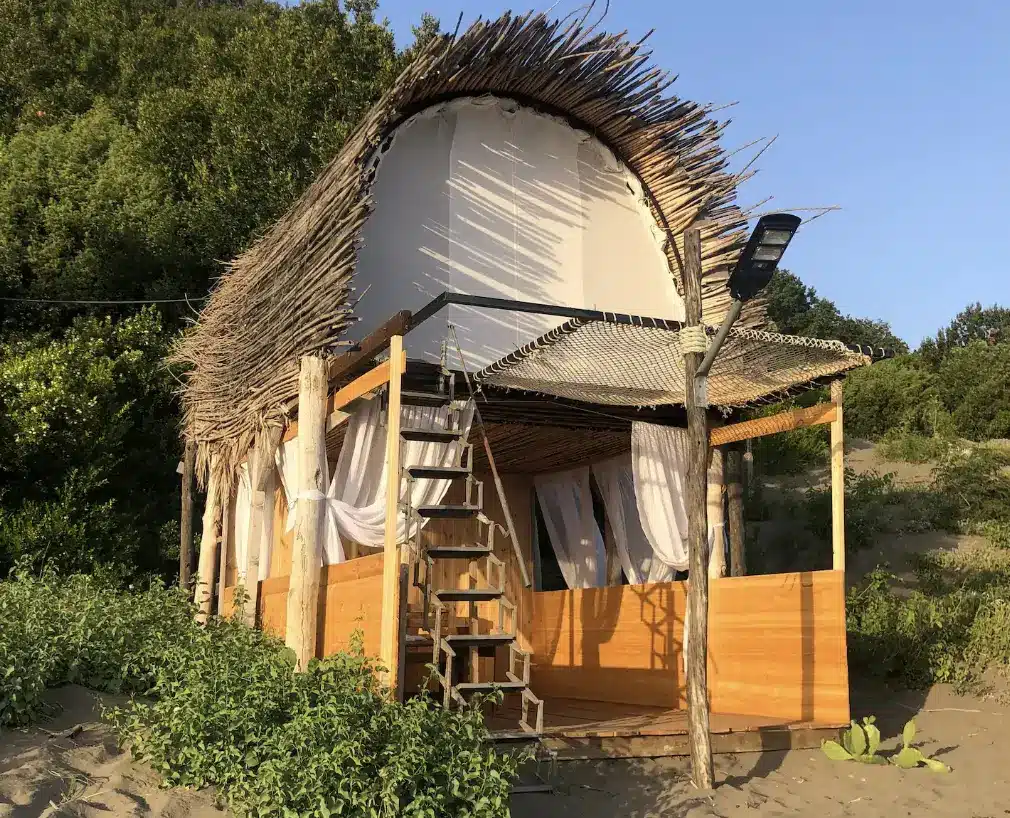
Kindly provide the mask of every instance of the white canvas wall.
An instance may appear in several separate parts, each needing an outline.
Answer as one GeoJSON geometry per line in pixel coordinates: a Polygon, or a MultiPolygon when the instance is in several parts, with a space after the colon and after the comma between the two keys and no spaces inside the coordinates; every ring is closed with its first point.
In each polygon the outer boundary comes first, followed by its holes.
{"type": "MultiPolygon", "coordinates": [[[[401,125],[389,146],[375,158],[374,211],[365,224],[354,285],[358,297],[356,337],[361,337],[401,309],[417,310],[443,291],[590,308],[662,318],[683,319],[683,306],[663,251],[663,237],[645,203],[638,180],[597,140],[557,119],[533,112],[511,101],[487,97],[454,100],[422,112],[401,125]]],[[[470,370],[480,368],[563,322],[560,318],[453,307],[407,336],[408,355],[436,360],[449,320],[456,326],[470,370]]]]}

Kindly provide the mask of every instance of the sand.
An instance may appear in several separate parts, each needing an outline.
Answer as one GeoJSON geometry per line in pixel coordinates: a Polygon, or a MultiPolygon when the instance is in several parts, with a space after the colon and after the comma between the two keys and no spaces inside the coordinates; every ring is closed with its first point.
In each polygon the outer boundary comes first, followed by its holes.
{"type": "Polygon", "coordinates": [[[129,816],[154,816],[158,818],[224,818],[227,814],[215,808],[212,794],[160,789],[158,776],[148,767],[134,762],[129,754],[118,751],[113,731],[101,721],[95,695],[80,687],[71,686],[50,692],[49,699],[61,712],[39,726],[28,730],[7,730],[0,732],[0,817],[5,818],[99,818],[117,818],[129,816]]]}
{"type": "MultiPolygon", "coordinates": [[[[884,737],[897,736],[907,718],[914,715],[919,732],[915,744],[954,768],[949,774],[829,761],[819,750],[715,756],[716,789],[702,793],[689,782],[689,761],[681,758],[558,764],[555,795],[529,795],[513,797],[513,815],[522,818],[678,816],[684,818],[732,818],[794,816],[881,818],[894,816],[980,818],[1010,815],[1010,785],[1005,760],[1010,749],[1010,709],[989,702],[955,696],[947,687],[937,687],[928,694],[894,693],[879,688],[855,693],[853,701],[853,715],[876,714],[884,737]]],[[[897,742],[892,739],[881,746],[891,750],[897,742]]]]}

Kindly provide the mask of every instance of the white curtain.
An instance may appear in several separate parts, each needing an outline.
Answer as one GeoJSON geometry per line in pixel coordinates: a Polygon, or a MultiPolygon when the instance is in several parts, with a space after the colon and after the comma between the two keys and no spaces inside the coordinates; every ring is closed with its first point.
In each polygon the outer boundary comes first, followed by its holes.
{"type": "Polygon", "coordinates": [[[655,559],[668,569],[670,579],[674,571],[688,569],[688,525],[685,498],[685,490],[688,456],[687,430],[638,422],[632,422],[632,466],[634,487],[642,529],[652,547],[655,559]]]}
{"type": "Polygon", "coordinates": [[[248,463],[242,463],[239,468],[234,510],[234,536],[237,577],[238,584],[245,584],[245,573],[247,565],[249,522],[251,510],[251,488],[248,463]]]}
{"type": "Polygon", "coordinates": [[[655,556],[653,548],[643,529],[641,518],[638,509],[631,453],[592,465],[592,471],[601,493],[607,517],[612,530],[621,564],[629,583],[637,585],[649,582],[660,582],[672,580],[674,573],[673,569],[655,556]]]}
{"type": "Polygon", "coordinates": [[[534,477],[535,489],[550,541],[567,586],[572,589],[604,586],[606,582],[606,557],[603,538],[593,513],[592,498],[590,486],[590,471],[588,467],[580,469],[534,477]]]}
{"type": "MultiPolygon", "coordinates": [[[[385,523],[387,426],[381,401],[371,399],[351,415],[334,474],[327,491],[324,537],[324,564],[335,564],[345,560],[342,540],[346,539],[366,546],[381,547],[384,542],[385,523]]],[[[449,466],[457,463],[464,443],[460,441],[449,443],[406,441],[401,446],[400,466],[449,466]]],[[[296,480],[298,451],[296,438],[278,449],[278,464],[288,505],[288,530],[294,527],[296,494],[292,490],[296,480]]],[[[408,406],[401,409],[401,427],[445,429],[449,409],[408,406]]],[[[412,507],[440,503],[451,484],[448,480],[416,479],[409,499],[412,507]]],[[[415,533],[413,528],[408,529],[406,517],[401,513],[397,518],[397,542],[404,542],[415,533]]],[[[460,414],[460,424],[466,440],[472,420],[474,407],[471,400],[460,414]]],[[[407,501],[407,482],[403,480],[401,501],[407,501]]]]}

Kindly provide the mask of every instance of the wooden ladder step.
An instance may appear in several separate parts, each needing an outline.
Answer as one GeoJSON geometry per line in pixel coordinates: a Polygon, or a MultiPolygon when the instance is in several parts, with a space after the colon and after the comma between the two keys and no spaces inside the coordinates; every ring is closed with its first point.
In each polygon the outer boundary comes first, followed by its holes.
{"type": "Polygon", "coordinates": [[[435,479],[457,479],[464,478],[470,475],[470,470],[464,466],[410,466],[405,469],[409,475],[414,478],[435,479]]]}
{"type": "Polygon", "coordinates": [[[417,507],[415,510],[419,516],[430,519],[457,519],[468,518],[476,516],[480,513],[481,509],[477,506],[466,504],[447,504],[445,505],[428,505],[417,507]]]}
{"type": "Polygon", "coordinates": [[[505,692],[525,690],[527,686],[523,683],[510,681],[504,682],[462,682],[455,685],[456,688],[461,694],[466,695],[482,693],[490,693],[497,689],[505,692]]]}
{"type": "Polygon", "coordinates": [[[443,637],[448,644],[453,647],[477,647],[507,645],[515,640],[515,636],[511,634],[450,634],[443,637]]]}
{"type": "Polygon", "coordinates": [[[426,551],[427,555],[434,559],[478,559],[486,556],[492,553],[492,549],[486,546],[438,546],[434,547],[429,547],[426,551]]]}
{"type": "Polygon", "coordinates": [[[541,740],[541,736],[535,732],[525,731],[515,731],[502,730],[498,731],[491,731],[488,735],[488,741],[495,744],[522,744],[537,743],[541,740]]]}
{"type": "Polygon", "coordinates": [[[457,430],[434,429],[410,427],[401,428],[401,439],[411,441],[446,443],[450,443],[459,440],[462,436],[461,431],[457,430]]]}
{"type": "Polygon", "coordinates": [[[440,407],[448,405],[450,401],[449,395],[444,393],[419,391],[403,390],[401,393],[401,404],[406,405],[432,407],[440,407]]]}
{"type": "Polygon", "coordinates": [[[502,597],[503,593],[497,589],[489,588],[481,588],[477,589],[446,589],[434,591],[434,595],[442,602],[470,602],[491,601],[496,600],[502,597]]]}

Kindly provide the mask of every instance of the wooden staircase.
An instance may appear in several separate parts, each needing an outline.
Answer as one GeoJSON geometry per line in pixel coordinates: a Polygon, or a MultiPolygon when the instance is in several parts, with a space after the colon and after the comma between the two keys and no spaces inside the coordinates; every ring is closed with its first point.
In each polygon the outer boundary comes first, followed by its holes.
{"type": "Polygon", "coordinates": [[[444,428],[401,428],[401,440],[443,443],[461,442],[459,461],[442,467],[403,463],[402,478],[408,482],[407,500],[400,508],[417,530],[410,544],[414,586],[420,590],[421,609],[406,638],[408,654],[431,650],[431,662],[445,707],[466,706],[473,695],[500,692],[521,697],[520,720],[515,730],[491,730],[489,739],[497,745],[539,744],[543,731],[543,703],[529,688],[531,655],[516,645],[516,607],[505,595],[505,565],[494,553],[496,535],[508,536],[506,528],[485,516],[483,483],[473,476],[473,446],[463,440],[464,431],[460,427],[460,413],[465,404],[454,399],[454,374],[441,367],[435,391],[402,391],[402,405],[448,409],[444,428]],[[430,547],[424,543],[420,522],[441,519],[472,520],[477,533],[472,544],[430,547]],[[443,479],[464,483],[462,502],[411,507],[410,500],[415,479],[443,479]],[[466,562],[473,578],[478,563],[483,562],[485,584],[480,588],[472,578],[470,588],[442,588],[433,586],[436,565],[446,561],[466,562]],[[507,646],[509,659],[504,679],[480,678],[480,658],[494,658],[507,646]],[[480,633],[480,607],[497,602],[497,616],[492,633],[480,633]],[[461,604],[467,607],[466,626],[457,630],[455,611],[461,604]]]}

